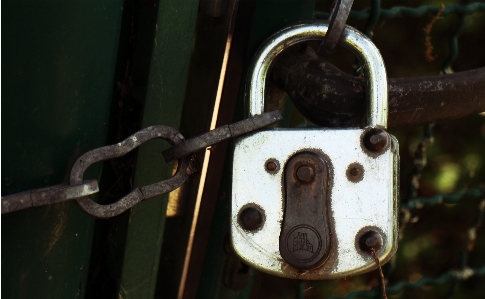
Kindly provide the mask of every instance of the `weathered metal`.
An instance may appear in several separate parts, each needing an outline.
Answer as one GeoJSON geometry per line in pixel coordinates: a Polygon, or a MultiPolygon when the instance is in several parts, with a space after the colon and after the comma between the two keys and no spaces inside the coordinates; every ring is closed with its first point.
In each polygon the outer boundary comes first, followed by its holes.
{"type": "Polygon", "coordinates": [[[88,180],[78,184],[70,185],[63,185],[51,186],[44,188],[29,190],[28,191],[2,197],[1,200],[2,204],[1,213],[4,214],[28,208],[52,204],[88,196],[93,194],[99,192],[98,184],[97,180],[88,180]]]}
{"type": "Polygon", "coordinates": [[[297,269],[304,270],[312,269],[324,263],[329,252],[331,240],[330,233],[330,223],[328,213],[329,207],[328,203],[329,189],[329,169],[323,157],[313,152],[300,152],[289,159],[284,170],[285,188],[285,207],[279,242],[279,250],[284,260],[297,269]]]}
{"type": "Polygon", "coordinates": [[[398,146],[396,140],[392,138],[391,145],[384,153],[377,157],[368,156],[359,145],[363,130],[356,129],[334,130],[286,130],[262,131],[236,142],[236,150],[233,163],[232,212],[231,220],[233,245],[235,249],[245,262],[256,268],[263,269],[275,275],[303,279],[331,279],[370,271],[375,265],[368,255],[362,255],[359,249],[355,247],[355,237],[363,227],[376,227],[383,231],[383,250],[378,252],[379,259],[384,263],[389,260],[396,250],[397,239],[398,191],[399,169],[398,146]],[[281,225],[286,217],[283,208],[286,198],[284,190],[284,174],[282,170],[274,174],[268,173],[264,166],[270,155],[284,165],[296,152],[309,151],[319,154],[326,154],[330,163],[328,214],[330,220],[331,246],[327,261],[320,267],[302,273],[282,260],[278,244],[281,231],[281,225]],[[265,223],[257,232],[247,232],[239,226],[238,213],[249,204],[257,204],[265,213],[265,223]],[[348,180],[347,171],[355,163],[362,165],[363,175],[362,179],[348,180]],[[291,140],[282,146],[280,140],[291,140]]]}
{"type": "Polygon", "coordinates": [[[178,131],[170,127],[161,125],[148,127],[139,131],[118,144],[91,150],[80,157],[73,166],[71,173],[71,185],[63,185],[31,190],[7,196],[2,197],[2,214],[22,209],[75,199],[83,210],[93,216],[100,218],[109,218],[118,215],[144,200],[167,193],[181,186],[191,174],[199,170],[196,166],[197,160],[187,158],[191,153],[231,138],[254,131],[283,119],[278,111],[273,111],[242,121],[221,127],[186,141],[178,131]],[[82,181],[85,170],[93,164],[98,162],[123,156],[130,152],[142,144],[154,138],[160,138],[169,142],[173,146],[163,152],[165,158],[167,162],[178,159],[178,169],[172,178],[135,189],[115,203],[107,205],[101,205],[94,202],[87,197],[99,191],[97,180],[82,181]]]}
{"type": "MultiPolygon", "coordinates": [[[[82,210],[91,215],[100,218],[108,218],[118,215],[144,200],[167,193],[181,186],[189,177],[192,173],[187,157],[179,159],[177,171],[173,177],[159,182],[132,190],[130,193],[115,203],[107,205],[101,205],[93,201],[88,197],[81,198],[76,201],[82,210]]],[[[102,147],[88,152],[81,156],[75,163],[71,171],[71,184],[77,184],[82,182],[84,173],[87,168],[93,164],[102,161],[119,157],[124,155],[138,147],[142,144],[154,138],[160,138],[165,140],[174,145],[182,142],[183,136],[176,130],[170,127],[158,125],[146,128],[139,131],[118,144],[102,147]]]]}
{"type": "Polygon", "coordinates": [[[382,153],[389,147],[391,142],[391,138],[388,133],[384,129],[378,128],[373,128],[365,131],[363,135],[361,144],[364,150],[370,155],[374,157],[382,153]]]}
{"type": "Polygon", "coordinates": [[[322,48],[326,54],[331,54],[333,50],[338,43],[346,24],[353,2],[353,0],[335,0],[328,19],[329,25],[329,29],[319,47],[319,52],[322,48]]]}
{"type": "Polygon", "coordinates": [[[362,180],[364,176],[365,171],[363,167],[360,163],[354,162],[349,165],[346,172],[347,177],[349,181],[356,183],[362,180]]]}
{"type": "MultiPolygon", "coordinates": [[[[311,22],[296,24],[283,29],[274,34],[271,39],[255,53],[255,58],[252,62],[250,69],[251,77],[248,81],[251,87],[249,94],[249,116],[263,113],[265,92],[264,94],[267,73],[273,60],[285,49],[302,41],[317,40],[321,39],[328,27],[326,23],[319,21],[309,21],[311,22]]],[[[365,72],[368,82],[365,93],[368,99],[372,99],[372,101],[366,101],[367,106],[366,113],[367,126],[377,127],[378,126],[387,128],[388,102],[387,77],[384,63],[376,46],[364,35],[360,32],[352,28],[347,26],[342,33],[343,38],[339,41],[341,45],[347,48],[360,59],[362,63],[366,65],[365,72]]],[[[294,102],[297,107],[298,101],[294,102]]]]}
{"type": "Polygon", "coordinates": [[[277,161],[271,160],[270,160],[266,163],[266,167],[267,171],[271,173],[272,172],[277,171],[279,166],[277,161]]]}
{"type": "MultiPolygon", "coordinates": [[[[302,49],[293,48],[280,55],[272,66],[271,80],[288,93],[294,104],[303,115],[311,121],[318,125],[328,127],[362,127],[365,123],[365,96],[367,88],[364,78],[358,78],[345,73],[328,63],[322,62],[309,46],[302,49]]],[[[444,121],[461,117],[485,111],[485,68],[437,76],[405,78],[388,78],[389,112],[388,127],[390,128],[444,121]]]]}
{"type": "Polygon", "coordinates": [[[259,129],[279,121],[283,118],[282,117],[278,110],[270,112],[264,113],[242,121],[220,127],[208,132],[184,141],[162,152],[166,162],[172,161],[188,155],[197,151],[225,140],[245,134],[259,129]]]}
{"type": "Polygon", "coordinates": [[[377,252],[381,249],[382,245],[382,238],[378,232],[374,230],[371,229],[363,233],[359,238],[359,243],[360,249],[370,254],[373,249],[376,253],[377,252]]]}
{"type": "MultiPolygon", "coordinates": [[[[387,95],[385,70],[382,59],[377,49],[369,45],[370,41],[347,26],[344,37],[352,42],[345,43],[369,65],[367,74],[370,85],[368,123],[368,128],[316,129],[288,129],[264,130],[236,140],[233,162],[231,232],[234,249],[246,263],[265,272],[284,277],[298,279],[332,279],[367,272],[377,267],[371,256],[363,253],[355,239],[361,231],[370,227],[380,232],[383,237],[382,250],[377,254],[383,263],[387,262],[397,250],[397,234],[399,159],[397,140],[390,135],[391,141],[379,152],[371,152],[363,146],[363,140],[369,130],[387,128],[387,95]],[[288,246],[288,242],[282,246],[280,236],[289,235],[281,226],[286,220],[287,189],[288,179],[287,167],[295,153],[308,152],[324,157],[328,171],[328,211],[330,244],[327,261],[321,265],[317,256],[306,265],[298,265],[287,256],[283,256],[281,247],[288,246]],[[266,214],[264,223],[257,231],[248,231],[241,227],[237,215],[249,205],[257,206],[266,214]],[[346,172],[357,163],[361,165],[364,175],[360,180],[349,181],[346,172]],[[269,161],[278,161],[282,166],[279,171],[269,172],[267,165],[269,161]]],[[[250,115],[263,110],[265,98],[257,98],[264,94],[264,76],[275,54],[299,39],[323,37],[327,29],[325,24],[310,22],[289,27],[268,38],[256,55],[268,55],[253,60],[253,66],[250,70],[250,115]]],[[[301,183],[310,182],[318,175],[316,170],[311,171],[305,166],[299,174],[300,165],[295,165],[295,176],[301,183]]],[[[310,242],[313,248],[320,248],[316,233],[310,242]]]]}
{"type": "Polygon", "coordinates": [[[249,205],[243,208],[242,208],[239,214],[238,219],[239,223],[244,230],[251,231],[255,231],[261,228],[264,223],[265,218],[264,213],[260,207],[253,205],[249,205]]]}

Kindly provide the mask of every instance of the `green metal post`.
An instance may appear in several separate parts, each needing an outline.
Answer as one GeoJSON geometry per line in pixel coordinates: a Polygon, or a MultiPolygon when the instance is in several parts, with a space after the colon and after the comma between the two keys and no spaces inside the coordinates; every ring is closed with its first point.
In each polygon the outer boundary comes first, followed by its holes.
{"type": "MultiPolygon", "coordinates": [[[[108,119],[112,93],[123,1],[119,0],[34,1],[2,1],[2,196],[34,188],[68,182],[70,168],[77,157],[89,150],[105,144],[108,119]]],[[[94,218],[85,214],[72,201],[2,215],[2,290],[2,298],[84,298],[94,218]]],[[[84,178],[98,178],[101,170],[100,164],[89,169],[84,178]]]]}
{"type": "MultiPolygon", "coordinates": [[[[163,0],[158,3],[158,14],[144,109],[142,127],[158,124],[166,125],[177,128],[179,127],[194,35],[198,1],[194,0],[187,1],[163,0]]],[[[168,193],[140,204],[132,209],[128,228],[120,287],[119,298],[154,298],[164,229],[168,193]]],[[[173,165],[165,163],[161,154],[163,148],[161,142],[153,141],[140,148],[137,161],[137,168],[135,174],[135,186],[141,186],[171,177],[173,165]]],[[[162,269],[163,272],[171,269],[162,269]]]]}

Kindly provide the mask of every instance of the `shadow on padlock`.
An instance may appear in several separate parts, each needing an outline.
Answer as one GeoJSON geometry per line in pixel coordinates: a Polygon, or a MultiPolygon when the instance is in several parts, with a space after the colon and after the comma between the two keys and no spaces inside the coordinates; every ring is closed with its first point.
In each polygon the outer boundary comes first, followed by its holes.
{"type": "MultiPolygon", "coordinates": [[[[246,263],[257,269],[278,276],[299,279],[333,279],[367,272],[377,267],[373,255],[384,265],[397,251],[398,223],[399,157],[397,140],[386,132],[388,110],[386,70],[380,53],[368,38],[356,30],[346,26],[339,43],[351,50],[363,62],[368,85],[367,126],[362,128],[276,129],[260,131],[238,139],[235,143],[233,163],[232,209],[231,216],[231,237],[234,250],[246,263]]],[[[250,69],[249,88],[249,104],[250,116],[262,113],[264,108],[264,92],[266,75],[271,63],[278,54],[288,47],[302,41],[322,39],[329,27],[325,23],[312,21],[291,26],[280,31],[269,38],[257,52],[250,69]]]]}

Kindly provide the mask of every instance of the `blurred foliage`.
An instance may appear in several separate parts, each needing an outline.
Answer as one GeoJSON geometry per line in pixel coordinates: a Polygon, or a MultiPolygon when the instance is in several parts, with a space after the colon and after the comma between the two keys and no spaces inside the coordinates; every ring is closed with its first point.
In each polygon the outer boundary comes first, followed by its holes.
{"type": "MultiPolygon", "coordinates": [[[[443,276],[442,283],[436,285],[404,290],[394,295],[388,295],[389,299],[406,298],[483,298],[485,294],[485,275],[472,277],[458,283],[444,276],[449,270],[458,270],[465,264],[472,268],[485,267],[485,227],[476,229],[476,242],[472,245],[469,240],[471,226],[476,224],[479,206],[484,197],[472,198],[465,197],[454,204],[444,204],[412,210],[402,232],[397,254],[393,261],[383,267],[389,287],[401,282],[415,282],[426,277],[436,277],[443,276]]],[[[433,16],[403,17],[378,21],[373,28],[373,40],[382,53],[389,77],[414,77],[439,75],[446,63],[451,62],[451,69],[456,72],[485,67],[485,12],[479,12],[463,17],[452,14],[438,18],[431,31],[431,41],[436,59],[431,62],[426,61],[425,33],[423,29],[431,20],[433,16]],[[452,42],[457,42],[456,57],[452,57],[452,42]]],[[[485,113],[439,124],[433,128],[434,143],[427,150],[427,166],[422,170],[417,196],[430,197],[436,194],[475,188],[485,188],[485,113]]],[[[355,291],[370,290],[380,284],[377,270],[366,274],[339,280],[298,282],[293,280],[278,278],[255,271],[255,281],[259,281],[260,287],[253,290],[251,298],[326,298],[332,296],[347,296],[355,291]]],[[[410,176],[414,168],[414,153],[418,145],[423,139],[423,127],[407,127],[389,131],[399,140],[401,163],[401,199],[407,199],[410,187],[410,176]]],[[[356,74],[355,57],[343,48],[337,48],[333,54],[325,59],[347,73],[356,74]]],[[[460,1],[410,0],[382,1],[381,6],[385,10],[399,5],[414,8],[425,5],[435,6],[465,3],[460,1]]],[[[290,126],[301,126],[309,123],[297,110],[292,109],[290,126]]],[[[354,1],[352,10],[359,11],[369,8],[374,1],[354,1]]],[[[317,1],[316,11],[329,12],[332,0],[317,1]]],[[[348,24],[361,31],[365,31],[367,20],[349,20],[348,24]]],[[[473,3],[484,1],[467,1],[473,3]]]]}

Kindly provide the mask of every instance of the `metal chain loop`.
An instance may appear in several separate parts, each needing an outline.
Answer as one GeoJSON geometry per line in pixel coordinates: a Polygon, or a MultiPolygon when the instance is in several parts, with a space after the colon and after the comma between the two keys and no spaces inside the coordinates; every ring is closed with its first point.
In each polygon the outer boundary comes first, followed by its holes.
{"type": "Polygon", "coordinates": [[[78,184],[70,185],[61,185],[51,186],[43,188],[30,190],[15,194],[2,197],[2,202],[1,213],[4,214],[28,208],[51,204],[70,200],[90,195],[99,192],[98,183],[96,180],[87,180],[78,184]]]}
{"type": "Polygon", "coordinates": [[[27,208],[56,203],[75,199],[82,210],[91,215],[100,218],[109,218],[120,214],[142,201],[151,198],[170,192],[181,186],[192,174],[198,171],[198,160],[189,158],[194,152],[228,139],[252,132],[279,121],[283,118],[279,112],[275,110],[232,124],[220,127],[191,139],[187,140],[176,130],[170,127],[161,125],[148,127],[137,132],[118,144],[103,147],[87,152],[76,161],[71,171],[70,180],[70,185],[61,185],[32,190],[2,197],[2,214],[8,213],[27,208]],[[173,177],[150,185],[135,189],[115,203],[106,205],[100,205],[91,200],[88,196],[98,192],[98,182],[94,180],[83,181],[83,174],[88,167],[95,163],[123,156],[148,141],[159,137],[169,142],[172,147],[162,152],[166,162],[178,160],[177,171],[173,177]]]}
{"type": "MultiPolygon", "coordinates": [[[[90,151],[81,156],[75,163],[72,169],[70,179],[70,184],[76,184],[82,182],[84,173],[87,168],[93,164],[102,161],[119,157],[124,155],[133,150],[142,144],[152,139],[159,138],[163,139],[169,142],[172,146],[181,142],[185,139],[177,130],[167,126],[158,125],[145,128],[132,135],[123,141],[117,144],[103,147],[90,151]]],[[[178,160],[178,167],[174,176],[169,179],[140,188],[136,188],[128,194],[115,203],[107,205],[101,205],[96,203],[87,196],[76,200],[82,210],[91,215],[100,218],[107,218],[116,216],[131,208],[138,203],[142,201],[171,191],[179,187],[188,179],[192,172],[188,167],[189,163],[188,158],[185,157],[178,160]]]]}
{"type": "Polygon", "coordinates": [[[333,6],[328,19],[329,23],[329,28],[325,36],[318,49],[317,54],[322,48],[327,55],[331,54],[333,50],[339,41],[346,24],[351,8],[353,4],[353,0],[336,0],[333,2],[333,6]]]}

